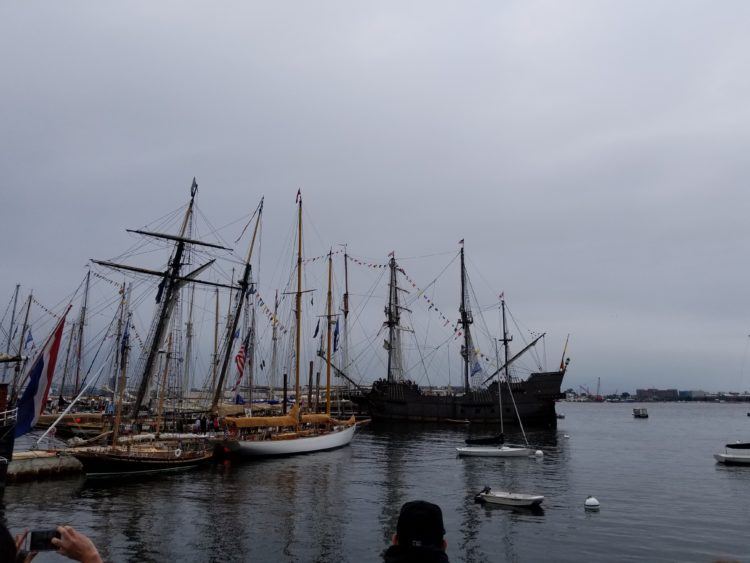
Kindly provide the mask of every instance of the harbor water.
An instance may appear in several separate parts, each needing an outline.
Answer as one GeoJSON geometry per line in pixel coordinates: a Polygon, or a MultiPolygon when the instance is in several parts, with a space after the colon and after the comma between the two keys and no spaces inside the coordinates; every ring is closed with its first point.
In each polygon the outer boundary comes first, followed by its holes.
{"type": "MultiPolygon", "coordinates": [[[[67,523],[89,534],[109,561],[378,561],[394,533],[400,505],[409,500],[426,499],[442,506],[450,561],[712,561],[723,558],[750,562],[750,468],[717,466],[712,456],[728,442],[750,440],[749,405],[696,403],[643,405],[559,403],[557,410],[565,415],[555,431],[531,432],[528,439],[545,452],[543,457],[526,459],[458,458],[454,449],[469,435],[489,434],[493,429],[456,426],[411,425],[365,426],[350,447],[311,455],[251,462],[232,462],[147,480],[88,483],[82,478],[9,485],[2,501],[5,519],[12,530],[48,528],[67,523]],[[474,504],[473,496],[484,486],[545,495],[541,513],[474,504]],[[595,495],[602,505],[598,513],[583,510],[586,496],[595,495]],[[647,406],[651,418],[641,420],[632,418],[633,406],[647,406]]],[[[54,561],[58,557],[42,553],[35,561],[54,561]]]]}

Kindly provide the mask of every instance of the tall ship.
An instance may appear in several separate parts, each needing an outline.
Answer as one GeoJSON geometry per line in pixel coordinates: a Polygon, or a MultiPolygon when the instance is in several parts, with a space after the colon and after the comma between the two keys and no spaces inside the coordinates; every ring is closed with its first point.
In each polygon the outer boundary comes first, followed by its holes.
{"type": "Polygon", "coordinates": [[[374,421],[499,423],[500,415],[498,390],[502,381],[503,393],[510,389],[519,417],[514,417],[513,406],[506,399],[503,409],[506,421],[520,420],[524,425],[540,427],[556,425],[555,401],[564,397],[561,387],[569,361],[565,357],[567,342],[558,370],[534,372],[524,379],[510,375],[507,369],[543,338],[544,334],[537,337],[517,353],[510,357],[508,345],[512,338],[506,335],[500,340],[505,348],[505,360],[502,366],[498,360],[495,370],[480,382],[472,383],[476,375],[488,375],[480,368],[472,332],[473,319],[468,296],[464,249],[461,242],[460,256],[461,274],[461,300],[458,325],[463,341],[461,349],[463,378],[463,393],[452,390],[442,393],[422,388],[417,384],[404,378],[401,344],[401,316],[404,309],[400,302],[398,282],[399,268],[394,255],[389,260],[390,279],[384,327],[389,335],[384,344],[388,354],[386,377],[375,381],[370,389],[363,389],[355,399],[369,414],[374,421]]]}

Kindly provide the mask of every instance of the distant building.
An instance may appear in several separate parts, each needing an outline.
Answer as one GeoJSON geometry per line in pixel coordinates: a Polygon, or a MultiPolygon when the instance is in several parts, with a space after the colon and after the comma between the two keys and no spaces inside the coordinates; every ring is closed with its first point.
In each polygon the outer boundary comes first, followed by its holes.
{"type": "Polygon", "coordinates": [[[679,401],[679,393],[677,389],[636,389],[636,399],[639,401],[679,401]]]}
{"type": "Polygon", "coordinates": [[[707,393],[702,390],[687,390],[683,391],[679,391],[679,400],[684,401],[705,401],[707,397],[707,393]]]}

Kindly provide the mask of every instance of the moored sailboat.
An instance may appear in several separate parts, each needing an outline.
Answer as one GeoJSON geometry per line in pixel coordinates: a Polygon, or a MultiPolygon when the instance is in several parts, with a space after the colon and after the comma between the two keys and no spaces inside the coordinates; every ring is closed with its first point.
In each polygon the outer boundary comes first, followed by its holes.
{"type": "Polygon", "coordinates": [[[222,443],[231,452],[244,457],[282,456],[330,450],[348,445],[353,438],[356,430],[356,423],[353,416],[348,420],[338,420],[331,417],[331,352],[332,304],[331,288],[332,278],[332,253],[328,254],[327,333],[328,346],[326,352],[326,414],[301,413],[300,363],[302,308],[302,268],[303,264],[302,251],[302,195],[298,190],[297,199],[298,210],[297,225],[297,287],[295,295],[295,405],[282,416],[255,417],[251,416],[227,417],[226,422],[230,437],[222,443]]]}
{"type": "MultiPolygon", "coordinates": [[[[205,436],[186,435],[160,436],[164,400],[167,390],[167,378],[172,352],[172,339],[169,335],[162,375],[156,419],[156,434],[119,437],[124,415],[124,403],[130,342],[129,337],[131,322],[128,299],[129,292],[121,291],[120,318],[125,320],[124,329],[117,343],[120,348],[119,378],[114,419],[111,432],[103,435],[110,444],[69,448],[66,453],[75,457],[82,463],[87,477],[94,478],[150,474],[191,468],[211,460],[213,456],[213,447],[205,436]]],[[[134,424],[139,420],[140,405],[145,397],[149,381],[156,367],[156,361],[175,301],[177,289],[187,281],[196,281],[194,277],[205,265],[184,277],[180,272],[182,255],[188,243],[216,246],[186,238],[187,229],[192,217],[197,186],[194,178],[191,188],[191,198],[184,216],[180,233],[176,236],[144,232],[140,233],[176,241],[174,253],[168,273],[158,273],[163,279],[157,299],[163,298],[155,320],[155,329],[147,355],[144,369],[130,417],[134,424]]],[[[97,262],[108,266],[150,273],[146,270],[105,262],[97,262]]]]}

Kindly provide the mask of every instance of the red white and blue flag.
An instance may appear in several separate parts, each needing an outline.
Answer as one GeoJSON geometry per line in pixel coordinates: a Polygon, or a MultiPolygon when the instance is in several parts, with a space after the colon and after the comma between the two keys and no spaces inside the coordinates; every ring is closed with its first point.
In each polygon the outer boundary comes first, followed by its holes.
{"type": "Polygon", "coordinates": [[[32,430],[44,408],[46,403],[54,373],[65,321],[67,310],[60,320],[57,326],[27,371],[24,379],[28,379],[28,384],[18,403],[17,423],[15,430],[15,438],[21,436],[32,430]]]}
{"type": "Polygon", "coordinates": [[[238,377],[236,382],[232,390],[234,392],[238,389],[242,379],[244,373],[245,357],[245,346],[243,342],[235,358],[235,361],[238,372],[238,377]]]}

